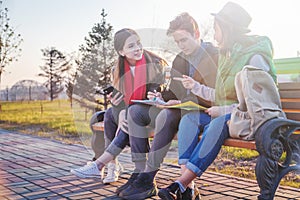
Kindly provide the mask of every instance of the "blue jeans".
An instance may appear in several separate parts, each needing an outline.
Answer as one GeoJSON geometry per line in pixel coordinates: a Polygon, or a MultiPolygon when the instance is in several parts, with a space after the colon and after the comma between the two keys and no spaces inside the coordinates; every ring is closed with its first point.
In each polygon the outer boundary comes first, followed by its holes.
{"type": "Polygon", "coordinates": [[[103,115],[104,111],[101,111],[94,113],[90,120],[90,126],[93,133],[91,140],[91,145],[95,155],[94,158],[97,158],[96,159],[102,155],[104,151],[105,150],[109,152],[115,156],[116,156],[122,151],[119,151],[120,147],[122,149],[128,144],[129,140],[129,136],[125,133],[119,134],[121,136],[115,137],[115,136],[118,126],[118,117],[121,110],[114,107],[112,107],[105,111],[104,118],[103,115]],[[104,132],[102,131],[93,130],[92,125],[98,122],[103,120],[104,124],[104,132]],[[109,144],[114,143],[114,146],[109,144]],[[114,148],[115,145],[118,148],[114,148]]]}
{"type": "Polygon", "coordinates": [[[224,142],[229,136],[229,132],[227,122],[230,118],[230,114],[228,114],[216,118],[211,121],[204,129],[203,136],[201,140],[197,145],[192,154],[186,166],[189,170],[193,171],[197,176],[201,176],[203,172],[207,169],[217,156],[224,142]]]}
{"type": "Polygon", "coordinates": [[[104,116],[104,125],[105,123],[104,129],[105,149],[106,147],[105,151],[110,153],[111,154],[115,157],[119,155],[124,148],[128,145],[129,145],[129,135],[120,129],[116,136],[116,132],[118,127],[118,117],[120,112],[121,111],[113,108],[115,107],[112,107],[107,110],[104,116]]]}
{"type": "Polygon", "coordinates": [[[178,140],[178,151],[179,157],[178,164],[180,165],[184,165],[187,163],[199,141],[199,135],[203,130],[206,125],[210,123],[211,119],[210,115],[207,114],[203,112],[193,112],[186,114],[181,120],[179,125],[179,129],[177,134],[178,140]]]}
{"type": "Polygon", "coordinates": [[[120,129],[117,135],[106,149],[105,151],[109,153],[115,157],[119,155],[126,146],[127,145],[129,145],[129,135],[121,130],[120,129]]]}
{"type": "Polygon", "coordinates": [[[105,148],[107,148],[115,137],[115,134],[117,130],[118,126],[118,118],[119,112],[118,112],[112,107],[105,112],[104,119],[104,132],[105,148]]]}

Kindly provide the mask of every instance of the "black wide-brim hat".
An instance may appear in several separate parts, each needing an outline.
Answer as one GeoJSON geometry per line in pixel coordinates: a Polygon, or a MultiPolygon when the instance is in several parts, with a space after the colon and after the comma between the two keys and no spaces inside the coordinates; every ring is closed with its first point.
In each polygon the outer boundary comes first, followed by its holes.
{"type": "Polygon", "coordinates": [[[216,19],[222,22],[224,22],[231,25],[238,30],[243,32],[245,33],[250,32],[250,28],[249,30],[248,27],[252,19],[248,12],[238,4],[231,2],[226,3],[223,8],[217,13],[211,13],[216,19]]]}

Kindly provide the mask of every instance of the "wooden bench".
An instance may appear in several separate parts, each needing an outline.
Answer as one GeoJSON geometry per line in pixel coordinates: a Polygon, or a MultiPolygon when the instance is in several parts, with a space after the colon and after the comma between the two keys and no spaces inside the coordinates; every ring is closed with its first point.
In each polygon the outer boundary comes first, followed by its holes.
{"type": "MultiPolygon", "coordinates": [[[[230,138],[225,141],[224,145],[234,147],[244,148],[259,151],[259,156],[257,161],[255,170],[258,184],[261,190],[258,199],[273,199],[277,188],[282,177],[291,171],[298,170],[300,169],[300,83],[279,83],[279,90],[283,109],[287,116],[288,120],[273,119],[266,122],[257,130],[255,141],[245,141],[243,140],[230,138]],[[284,161],[280,163],[280,159],[282,156],[284,152],[286,156],[284,161]]],[[[92,125],[92,129],[100,131],[104,131],[104,126],[103,122],[99,122],[92,125]]]]}

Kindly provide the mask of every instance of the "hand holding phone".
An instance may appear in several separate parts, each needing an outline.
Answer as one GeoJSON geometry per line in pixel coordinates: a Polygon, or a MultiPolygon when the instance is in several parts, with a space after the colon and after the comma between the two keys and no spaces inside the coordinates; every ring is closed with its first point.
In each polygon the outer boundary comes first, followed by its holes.
{"type": "Polygon", "coordinates": [[[120,92],[117,91],[116,94],[110,93],[112,96],[109,96],[109,98],[112,104],[116,106],[120,104],[124,98],[124,95],[120,92]]]}
{"type": "Polygon", "coordinates": [[[107,95],[107,97],[111,102],[112,104],[116,106],[120,104],[122,101],[124,97],[124,95],[112,86],[109,86],[101,91],[103,91],[103,94],[107,95]]]}
{"type": "Polygon", "coordinates": [[[111,86],[104,88],[103,91],[104,94],[110,94],[111,93],[116,89],[112,86],[111,86]]]}

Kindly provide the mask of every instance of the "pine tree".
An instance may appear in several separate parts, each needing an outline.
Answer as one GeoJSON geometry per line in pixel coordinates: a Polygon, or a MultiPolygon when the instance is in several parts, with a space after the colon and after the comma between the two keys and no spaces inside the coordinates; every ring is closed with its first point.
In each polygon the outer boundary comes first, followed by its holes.
{"type": "Polygon", "coordinates": [[[46,48],[41,50],[43,54],[45,62],[45,65],[40,67],[43,72],[38,74],[39,76],[44,77],[48,80],[45,82],[45,86],[48,88],[50,96],[51,101],[56,98],[58,97],[59,93],[61,93],[64,89],[64,83],[67,72],[71,69],[71,65],[69,61],[68,62],[65,55],[55,48],[51,47],[52,48],[46,48]]]}
{"type": "MultiPolygon", "coordinates": [[[[113,39],[112,35],[113,27],[108,23],[106,21],[107,14],[105,12],[102,8],[101,17],[101,22],[97,23],[93,26],[91,31],[85,39],[85,44],[80,46],[81,59],[77,60],[78,65],[78,69],[75,83],[73,89],[73,93],[86,101],[95,102],[95,87],[105,87],[111,83],[111,70],[115,62],[116,58],[116,54],[113,47],[113,39]]],[[[106,107],[106,100],[99,103],[106,107]]]]}

